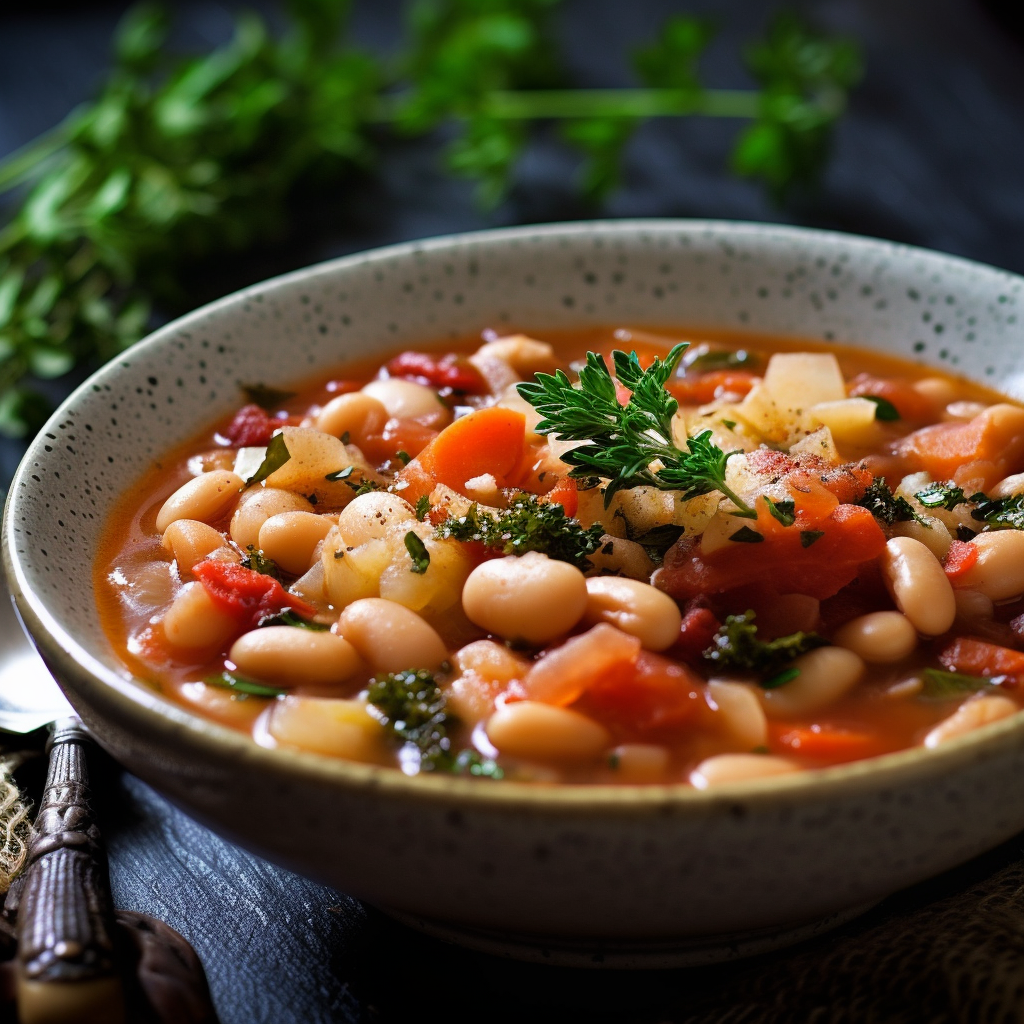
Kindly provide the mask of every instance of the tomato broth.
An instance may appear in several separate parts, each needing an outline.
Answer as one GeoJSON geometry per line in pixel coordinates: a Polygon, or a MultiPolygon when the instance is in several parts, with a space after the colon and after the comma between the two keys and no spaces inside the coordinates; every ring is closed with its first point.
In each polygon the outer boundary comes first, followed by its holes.
{"type": "Polygon", "coordinates": [[[477,339],[352,364],[287,393],[252,382],[235,413],[161,459],[125,497],[106,526],[94,573],[103,628],[132,674],[196,713],[252,735],[255,742],[398,768],[550,783],[688,783],[703,788],[852,761],[918,745],[936,746],[1020,709],[1024,661],[1024,409],[973,383],[867,350],[788,339],[612,327],[477,339]]]}

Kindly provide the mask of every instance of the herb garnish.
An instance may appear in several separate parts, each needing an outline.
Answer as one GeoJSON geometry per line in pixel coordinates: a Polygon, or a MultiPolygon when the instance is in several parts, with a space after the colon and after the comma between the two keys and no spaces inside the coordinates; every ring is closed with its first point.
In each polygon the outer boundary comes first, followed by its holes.
{"type": "Polygon", "coordinates": [[[800,532],[800,536],[801,546],[806,549],[812,545],[824,535],[824,531],[816,530],[806,530],[800,532]]]}
{"type": "Polygon", "coordinates": [[[241,558],[241,565],[246,568],[275,579],[280,579],[280,571],[276,562],[264,555],[262,550],[257,548],[253,545],[247,545],[247,554],[241,558]]]}
{"type": "Polygon", "coordinates": [[[279,389],[260,383],[240,386],[242,391],[250,403],[257,405],[267,412],[274,412],[290,399],[296,396],[296,392],[288,391],[279,389]]]}
{"type": "Polygon", "coordinates": [[[353,464],[339,470],[326,474],[324,479],[330,482],[336,482],[348,479],[353,473],[355,468],[353,464]]]}
{"type": "Polygon", "coordinates": [[[958,698],[967,693],[973,693],[991,686],[998,686],[1006,680],[1007,676],[977,676],[931,668],[925,668],[922,672],[923,687],[921,693],[922,697],[933,700],[944,700],[958,698]]]}
{"type": "Polygon", "coordinates": [[[284,695],[287,691],[283,689],[258,682],[225,670],[215,675],[204,678],[204,684],[232,690],[242,699],[248,696],[274,698],[284,695]]]}
{"type": "Polygon", "coordinates": [[[430,564],[430,555],[423,541],[415,532],[410,530],[405,534],[404,543],[412,561],[411,571],[416,574],[426,574],[430,564]]]}
{"type": "Polygon", "coordinates": [[[566,516],[563,506],[554,502],[543,502],[536,495],[521,493],[511,500],[508,508],[495,513],[481,512],[477,504],[472,504],[463,516],[450,516],[436,528],[436,538],[478,542],[505,555],[520,555],[530,551],[538,551],[553,559],[569,563],[584,571],[592,566],[588,558],[600,548],[604,530],[598,523],[585,530],[576,519],[566,516]]]}
{"type": "Polygon", "coordinates": [[[875,420],[888,422],[901,420],[901,417],[895,405],[889,400],[877,395],[865,395],[861,396],[876,404],[875,415],[875,420]]]}
{"type": "Polygon", "coordinates": [[[761,685],[767,688],[782,685],[793,677],[781,678],[781,673],[795,658],[816,648],[827,645],[827,641],[815,633],[799,632],[765,642],[758,638],[754,612],[749,610],[743,614],[728,616],[713,639],[713,646],[704,652],[704,658],[722,667],[758,672],[762,677],[761,685]]]}
{"type": "MultiPolygon", "coordinates": [[[[941,508],[951,512],[959,505],[969,501],[963,490],[957,486],[938,483],[934,483],[915,493],[915,497],[922,506],[930,509],[935,508],[941,508]]],[[[981,495],[977,497],[985,497],[981,495]]]]}
{"type": "Polygon", "coordinates": [[[795,510],[795,501],[790,499],[775,501],[766,495],[762,497],[771,515],[784,527],[788,527],[794,524],[796,519],[795,510]]]}
{"type": "Polygon", "coordinates": [[[685,453],[673,443],[672,419],[679,404],[665,388],[687,346],[683,342],[674,347],[665,359],[656,358],[647,370],[641,367],[636,353],[612,352],[616,379],[632,393],[626,405],[620,404],[612,375],[601,355],[589,351],[576,388],[563,371],[536,375],[536,381],[516,385],[520,395],[543,415],[536,431],[571,441],[587,442],[566,452],[561,458],[573,467],[569,475],[577,479],[598,475],[609,480],[604,493],[607,508],[617,491],[644,485],[680,492],[683,501],[717,490],[733,501],[741,518],[756,518],[756,513],[724,482],[727,459],[738,452],[724,452],[711,441],[712,431],[706,430],[688,440],[685,453]]]}
{"type": "Polygon", "coordinates": [[[286,609],[278,613],[261,619],[257,625],[261,628],[271,626],[287,626],[305,629],[310,631],[319,632],[330,631],[330,625],[313,620],[304,619],[292,609],[286,609]]]}
{"type": "Polygon", "coordinates": [[[714,370],[747,368],[756,365],[759,360],[757,355],[746,350],[712,349],[701,353],[693,358],[686,361],[686,369],[701,372],[706,372],[714,370]]]}
{"type": "Polygon", "coordinates": [[[740,543],[760,543],[764,541],[764,536],[760,533],[745,526],[730,535],[729,540],[740,543]]]}
{"type": "Polygon", "coordinates": [[[503,777],[503,772],[497,764],[472,750],[453,751],[450,733],[462,725],[458,717],[448,711],[446,697],[432,674],[424,670],[408,670],[371,679],[367,693],[367,700],[380,714],[382,723],[393,738],[418,755],[419,771],[443,771],[499,779],[503,777]]]}
{"type": "Polygon", "coordinates": [[[285,464],[291,457],[286,445],[283,434],[274,434],[269,443],[264,459],[253,475],[245,481],[245,487],[249,487],[262,482],[285,464]]]}
{"type": "Polygon", "coordinates": [[[429,499],[428,495],[422,495],[417,501],[415,507],[415,512],[416,516],[419,521],[425,521],[431,510],[429,499]]]}
{"type": "Polygon", "coordinates": [[[1024,494],[1012,495],[1006,498],[994,499],[987,498],[984,494],[979,493],[971,496],[971,501],[979,501],[978,505],[971,513],[972,518],[985,523],[994,528],[1006,528],[1020,530],[1024,529],[1024,494]]]}
{"type": "Polygon", "coordinates": [[[885,524],[890,526],[897,522],[916,520],[922,522],[921,518],[907,499],[900,495],[895,495],[883,477],[876,477],[868,487],[862,497],[852,503],[868,509],[878,519],[885,524]]]}

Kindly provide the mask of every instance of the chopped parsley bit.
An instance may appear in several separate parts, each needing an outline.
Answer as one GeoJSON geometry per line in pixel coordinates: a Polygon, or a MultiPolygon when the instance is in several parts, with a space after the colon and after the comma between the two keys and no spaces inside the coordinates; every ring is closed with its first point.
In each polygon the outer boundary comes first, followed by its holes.
{"type": "Polygon", "coordinates": [[[969,501],[961,487],[945,484],[933,483],[915,494],[916,499],[926,508],[942,508],[948,511],[952,511],[959,505],[969,501]]]}
{"type": "Polygon", "coordinates": [[[869,510],[877,519],[890,526],[896,522],[916,520],[926,526],[906,498],[894,494],[884,479],[877,476],[869,486],[862,497],[853,503],[869,510]]]}
{"type": "Polygon", "coordinates": [[[417,501],[415,507],[415,512],[416,516],[419,521],[425,521],[431,510],[429,499],[427,495],[422,495],[417,501]]]}
{"type": "Polygon", "coordinates": [[[419,771],[440,771],[497,779],[504,777],[501,768],[494,762],[469,749],[453,753],[450,732],[461,726],[461,721],[447,709],[445,695],[432,674],[424,670],[406,670],[370,680],[366,700],[376,709],[385,728],[397,742],[419,753],[419,771]]]}
{"type": "Polygon", "coordinates": [[[902,419],[895,405],[889,400],[877,395],[864,395],[863,397],[876,404],[875,417],[876,420],[890,422],[902,419]]]}
{"type": "Polygon", "coordinates": [[[343,444],[347,445],[351,443],[350,431],[344,431],[340,439],[343,444]]]}
{"type": "Polygon", "coordinates": [[[242,385],[241,389],[250,403],[258,405],[267,412],[275,411],[291,398],[295,397],[296,392],[277,389],[260,383],[261,384],[242,385]]]}
{"type": "MultiPolygon", "coordinates": [[[[654,561],[662,561],[667,550],[675,544],[685,531],[683,526],[671,524],[664,524],[632,539],[642,545],[654,561]]],[[[613,544],[605,545],[613,549],[613,544]]],[[[608,551],[604,553],[612,553],[608,551]]]]}
{"type": "Polygon", "coordinates": [[[604,529],[598,523],[585,530],[576,519],[568,517],[560,503],[540,501],[536,495],[521,493],[510,501],[509,507],[495,514],[481,513],[477,504],[472,504],[463,517],[450,516],[436,528],[436,538],[479,542],[505,555],[520,555],[530,551],[538,551],[553,559],[569,563],[584,571],[592,567],[588,556],[596,552],[601,545],[604,529]]]}
{"type": "Polygon", "coordinates": [[[324,479],[331,482],[335,482],[348,479],[353,473],[355,468],[352,464],[342,469],[326,474],[324,479]]]}
{"type": "Polygon", "coordinates": [[[765,541],[762,534],[748,527],[744,526],[729,537],[731,541],[742,543],[759,543],[765,541]]]}
{"type": "Polygon", "coordinates": [[[285,464],[291,457],[286,445],[283,435],[279,433],[274,435],[269,442],[264,459],[254,474],[245,481],[246,488],[262,482],[285,464]]]}
{"type": "Polygon", "coordinates": [[[330,627],[323,623],[312,620],[303,619],[293,609],[286,609],[281,612],[261,619],[258,623],[259,627],[275,626],[280,625],[300,628],[316,632],[329,631],[330,627]]]}
{"type": "Polygon", "coordinates": [[[989,499],[984,494],[978,493],[971,496],[970,500],[979,502],[978,507],[971,511],[972,518],[985,523],[990,527],[997,528],[1024,529],[1024,493],[999,499],[989,499]]]}
{"type": "Polygon", "coordinates": [[[765,689],[774,689],[782,686],[796,679],[800,674],[800,670],[794,667],[791,667],[780,672],[766,680],[762,681],[760,685],[765,689]]]}
{"type": "Polygon", "coordinates": [[[734,430],[737,424],[736,421],[723,419],[721,422],[729,431],[734,430]]]}
{"type": "Polygon", "coordinates": [[[215,675],[204,678],[204,684],[232,690],[241,699],[251,696],[274,698],[284,695],[286,690],[261,683],[225,670],[215,675]]]}
{"type": "Polygon", "coordinates": [[[824,535],[824,531],[816,530],[807,530],[805,531],[800,531],[800,538],[802,547],[806,549],[812,545],[824,535]]]}
{"type": "Polygon", "coordinates": [[[400,450],[395,453],[395,457],[404,465],[408,465],[411,460],[411,456],[404,450],[400,450]]]}
{"type": "Polygon", "coordinates": [[[794,678],[780,679],[788,665],[797,657],[813,649],[827,645],[827,641],[815,633],[798,632],[766,642],[758,638],[754,612],[749,610],[744,615],[729,615],[714,637],[712,646],[703,653],[704,658],[722,667],[759,672],[764,680],[760,685],[770,688],[780,686],[794,678]]]}
{"type": "Polygon", "coordinates": [[[770,754],[770,748],[765,745],[759,745],[751,748],[751,753],[758,754],[770,754]]]}
{"type": "Polygon", "coordinates": [[[404,543],[412,561],[411,572],[418,574],[426,574],[430,564],[430,555],[422,540],[415,532],[410,530],[405,534],[404,543]]]}
{"type": "Polygon", "coordinates": [[[315,493],[311,493],[303,496],[308,500],[312,506],[318,504],[319,499],[315,493]]]}
{"type": "Polygon", "coordinates": [[[246,547],[248,554],[242,557],[241,563],[243,567],[275,579],[280,579],[280,571],[275,561],[265,556],[262,551],[250,544],[246,547]]]}
{"type": "Polygon", "coordinates": [[[385,486],[371,479],[367,478],[358,481],[350,480],[346,480],[347,485],[354,491],[356,497],[369,493],[385,489],[385,486]]]}
{"type": "Polygon", "coordinates": [[[619,754],[613,751],[608,757],[607,763],[609,768],[616,771],[620,766],[621,759],[619,754]]]}
{"type": "Polygon", "coordinates": [[[791,526],[795,521],[795,501],[790,499],[776,501],[765,495],[763,499],[770,513],[782,526],[787,527],[791,526]]]}
{"type": "Polygon", "coordinates": [[[971,540],[975,537],[979,531],[975,531],[962,524],[957,526],[956,533],[959,540],[966,542],[971,540]]]}
{"type": "Polygon", "coordinates": [[[976,692],[991,686],[999,686],[1006,680],[1006,676],[977,676],[931,668],[925,668],[922,673],[923,688],[920,695],[928,700],[947,700],[961,697],[965,694],[976,692]]]}
{"type": "Polygon", "coordinates": [[[649,484],[663,490],[680,491],[683,501],[718,490],[734,502],[741,517],[756,518],[756,514],[725,482],[726,462],[736,451],[726,453],[711,441],[712,431],[706,430],[686,441],[686,452],[674,445],[672,419],[678,408],[678,402],[664,387],[673,374],[687,346],[679,343],[663,360],[657,357],[645,371],[636,353],[612,352],[616,379],[632,393],[626,405],[620,404],[616,384],[602,355],[588,352],[585,365],[580,369],[578,387],[559,369],[554,375],[538,373],[534,382],[517,384],[518,393],[543,416],[536,428],[541,434],[556,434],[564,440],[586,442],[565,453],[562,458],[573,467],[569,476],[579,480],[597,475],[610,480],[605,490],[606,509],[617,491],[649,484]]]}

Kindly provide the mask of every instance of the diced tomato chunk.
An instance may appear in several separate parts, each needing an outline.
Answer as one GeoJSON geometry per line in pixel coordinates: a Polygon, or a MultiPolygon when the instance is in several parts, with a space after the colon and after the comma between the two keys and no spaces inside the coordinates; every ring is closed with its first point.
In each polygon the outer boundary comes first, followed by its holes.
{"type": "Polygon", "coordinates": [[[288,608],[305,617],[313,617],[317,610],[301,599],[287,592],[276,579],[234,563],[205,560],[193,567],[192,573],[201,583],[217,607],[237,619],[240,631],[254,629],[263,618],[277,614],[288,608]]]}
{"type": "Polygon", "coordinates": [[[955,587],[963,585],[963,578],[977,561],[979,556],[978,549],[974,544],[958,540],[953,540],[943,563],[945,573],[951,584],[955,587]]]}
{"type": "Polygon", "coordinates": [[[438,431],[421,423],[415,419],[389,418],[380,434],[372,434],[360,439],[360,449],[367,458],[376,465],[395,459],[398,452],[402,452],[411,457],[419,455],[428,444],[438,435],[438,431]]]}
{"type": "Polygon", "coordinates": [[[565,476],[560,478],[554,487],[545,495],[545,499],[549,502],[562,505],[566,517],[574,517],[578,509],[578,490],[576,482],[573,478],[565,476]]]}
{"type": "Polygon", "coordinates": [[[488,391],[487,384],[477,368],[463,355],[449,354],[439,357],[424,352],[407,351],[391,359],[386,365],[387,373],[393,377],[401,377],[439,388],[450,388],[454,391],[470,394],[482,394],[488,391]]]}
{"type": "Polygon", "coordinates": [[[222,435],[237,447],[255,447],[267,445],[275,432],[284,425],[284,421],[271,416],[258,405],[252,404],[243,407],[236,413],[232,421],[222,435]]]}
{"type": "Polygon", "coordinates": [[[769,724],[770,749],[781,754],[791,753],[829,764],[837,764],[882,754],[892,749],[893,744],[882,737],[861,729],[853,729],[838,725],[818,723],[808,725],[775,721],[769,724]]]}
{"type": "Polygon", "coordinates": [[[615,733],[627,739],[666,738],[691,729],[710,713],[705,697],[702,678],[685,666],[651,652],[641,651],[630,670],[607,674],[593,681],[577,705],[580,710],[604,723],[615,733]]]}
{"type": "Polygon", "coordinates": [[[1001,646],[971,637],[962,637],[957,639],[939,655],[940,662],[949,670],[966,674],[980,676],[1011,676],[1018,684],[1024,681],[1024,652],[1001,646]]]}
{"type": "Polygon", "coordinates": [[[936,411],[931,400],[917,390],[909,380],[894,378],[882,378],[866,373],[860,373],[852,380],[848,390],[851,397],[870,396],[883,398],[893,405],[902,419],[914,422],[925,422],[933,417],[936,411]]]}
{"type": "Polygon", "coordinates": [[[693,665],[701,664],[703,652],[711,646],[714,637],[720,627],[720,622],[710,609],[703,607],[692,607],[683,615],[679,637],[671,649],[672,654],[693,665]]]}

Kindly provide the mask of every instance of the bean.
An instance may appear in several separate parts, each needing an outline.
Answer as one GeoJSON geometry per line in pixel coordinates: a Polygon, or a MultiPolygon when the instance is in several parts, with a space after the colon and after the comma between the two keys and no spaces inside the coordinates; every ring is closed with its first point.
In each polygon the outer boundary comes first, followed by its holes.
{"type": "Polygon", "coordinates": [[[279,513],[268,518],[259,529],[258,546],[266,556],[274,561],[287,573],[298,576],[306,572],[313,563],[316,546],[324,540],[334,524],[329,517],[310,512],[294,511],[279,513]]]}
{"type": "Polygon", "coordinates": [[[437,393],[433,388],[410,381],[397,378],[371,381],[362,389],[362,393],[375,399],[381,403],[390,417],[405,419],[418,419],[437,429],[451,422],[451,412],[441,401],[437,393]]]}
{"type": "Polygon", "coordinates": [[[384,760],[383,727],[368,711],[366,704],[360,700],[327,699],[288,695],[274,703],[268,723],[268,732],[279,743],[324,754],[361,762],[379,763],[384,760]]]}
{"type": "Polygon", "coordinates": [[[244,483],[238,475],[228,470],[215,470],[192,479],[180,487],[165,501],[157,515],[156,528],[162,534],[172,522],[183,519],[189,519],[206,522],[221,515],[236,501],[244,483]]]}
{"type": "Polygon", "coordinates": [[[985,412],[988,406],[981,402],[962,400],[957,400],[946,405],[943,419],[949,421],[968,421],[985,412]]]}
{"type": "Polygon", "coordinates": [[[447,660],[448,652],[439,635],[423,618],[404,606],[382,598],[364,598],[349,604],[339,617],[338,630],[356,649],[374,671],[395,672],[410,669],[435,669],[447,660]]]}
{"type": "Polygon", "coordinates": [[[856,654],[841,647],[823,647],[811,651],[796,659],[792,666],[800,674],[780,687],[760,692],[765,711],[769,718],[786,718],[813,712],[830,704],[856,685],[864,673],[865,667],[863,660],[856,654]]]}
{"type": "Polygon", "coordinates": [[[472,571],[466,581],[462,595],[463,608],[470,621],[491,633],[510,639],[522,640],[539,645],[566,633],[580,621],[586,609],[588,597],[586,579],[580,571],[567,563],[551,559],[537,551],[521,555],[486,561],[472,571]]]}
{"type": "Polygon", "coordinates": [[[967,700],[950,716],[934,727],[925,738],[924,743],[925,747],[934,748],[947,741],[966,734],[980,727],[1002,719],[1016,713],[1019,709],[1015,702],[1003,695],[984,695],[967,700]]]}
{"type": "Polygon", "coordinates": [[[230,650],[229,657],[243,674],[289,686],[328,686],[342,683],[361,669],[362,662],[352,643],[333,633],[286,626],[267,626],[244,634],[235,641],[230,650]]]}
{"type": "Polygon", "coordinates": [[[705,789],[736,782],[753,781],[796,772],[800,770],[799,765],[787,759],[766,755],[738,753],[715,755],[701,762],[690,775],[691,784],[697,789],[705,789]]]}
{"type": "Polygon", "coordinates": [[[166,639],[175,647],[189,649],[203,649],[220,647],[238,630],[235,618],[221,610],[212,600],[203,586],[197,582],[187,585],[175,599],[162,617],[162,625],[166,639]]]}
{"type": "Polygon", "coordinates": [[[953,538],[947,525],[937,517],[922,513],[919,520],[911,520],[893,523],[892,530],[895,535],[914,539],[924,544],[938,559],[944,559],[951,546],[953,538]]]}
{"type": "Polygon", "coordinates": [[[526,378],[531,377],[538,372],[554,372],[557,363],[552,346],[548,343],[536,340],[524,335],[515,335],[497,339],[484,345],[470,358],[472,362],[495,360],[499,360],[505,363],[520,376],[526,378]]]}
{"type": "Polygon", "coordinates": [[[583,621],[589,625],[606,622],[640,639],[645,649],[662,652],[678,640],[682,618],[678,606],[672,598],[649,584],[628,578],[607,576],[586,579],[587,602],[583,621]]]}
{"type": "Polygon", "coordinates": [[[392,527],[403,523],[416,521],[415,511],[409,502],[399,496],[385,492],[375,491],[355,497],[339,514],[338,528],[347,546],[357,546],[370,540],[383,538],[392,527]]]}
{"type": "Polygon", "coordinates": [[[937,636],[952,627],[956,611],[953,589],[938,559],[923,543],[908,537],[894,537],[888,541],[881,563],[883,578],[897,606],[918,632],[928,636],[937,636]]]}
{"type": "Polygon", "coordinates": [[[835,635],[834,642],[858,655],[865,661],[872,663],[888,663],[900,661],[909,656],[916,647],[918,639],[916,631],[908,619],[898,611],[879,611],[855,618],[839,629],[835,635]]]}
{"type": "Polygon", "coordinates": [[[1002,498],[1011,497],[1019,494],[1024,493],[1024,473],[1017,473],[1006,477],[995,485],[989,492],[990,496],[994,498],[1002,498]]]}
{"type": "Polygon", "coordinates": [[[764,709],[756,692],[749,684],[725,680],[711,680],[708,684],[709,696],[723,718],[724,731],[740,746],[749,750],[755,747],[766,745],[768,740],[768,724],[764,709]]]}
{"type": "Polygon", "coordinates": [[[914,389],[934,403],[935,407],[944,407],[957,399],[958,388],[952,381],[939,377],[927,377],[913,383],[914,389]]]}
{"type": "Polygon", "coordinates": [[[389,417],[388,411],[380,400],[364,392],[354,392],[340,395],[330,400],[317,414],[314,425],[317,429],[342,439],[347,433],[352,443],[358,444],[368,435],[381,433],[389,417]]]}
{"type": "Polygon", "coordinates": [[[655,566],[645,548],[637,542],[605,534],[601,539],[600,546],[589,558],[595,570],[620,573],[627,577],[645,581],[651,578],[655,566]]]}
{"type": "Polygon", "coordinates": [[[504,706],[495,712],[487,722],[486,731],[490,740],[500,752],[512,757],[545,761],[588,761],[597,757],[611,744],[611,736],[603,726],[576,711],[533,701],[519,701],[504,706]]]}
{"type": "Polygon", "coordinates": [[[969,542],[978,550],[978,560],[960,577],[963,587],[975,590],[997,602],[1015,598],[1024,594],[1024,534],[1011,529],[979,534],[969,542]]]}
{"type": "Polygon", "coordinates": [[[990,620],[994,617],[994,604],[991,598],[975,590],[963,589],[956,589],[955,596],[958,617],[968,622],[975,622],[990,620]]]}
{"type": "Polygon", "coordinates": [[[171,523],[163,533],[160,544],[171,553],[177,563],[179,574],[186,576],[190,574],[192,568],[214,551],[226,545],[226,541],[220,532],[208,525],[197,520],[179,519],[171,523]]]}
{"type": "Polygon", "coordinates": [[[490,640],[480,640],[470,643],[454,654],[451,660],[460,674],[452,681],[449,692],[449,703],[460,717],[469,723],[485,717],[493,710],[495,698],[513,681],[525,678],[530,666],[529,662],[502,645],[490,640]]]}
{"type": "Polygon", "coordinates": [[[652,744],[630,743],[618,746],[612,751],[611,762],[615,770],[616,780],[629,783],[655,783],[664,779],[668,770],[670,762],[669,751],[664,747],[652,744]]]}
{"type": "Polygon", "coordinates": [[[242,496],[230,522],[229,531],[232,540],[244,551],[250,546],[258,547],[260,530],[265,522],[272,516],[291,511],[312,511],[313,507],[306,498],[287,490],[270,487],[262,487],[249,490],[242,496]]]}

